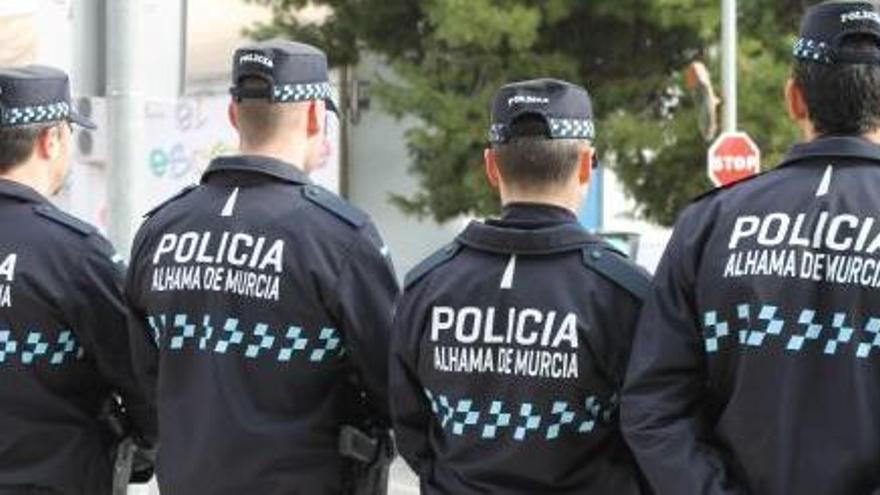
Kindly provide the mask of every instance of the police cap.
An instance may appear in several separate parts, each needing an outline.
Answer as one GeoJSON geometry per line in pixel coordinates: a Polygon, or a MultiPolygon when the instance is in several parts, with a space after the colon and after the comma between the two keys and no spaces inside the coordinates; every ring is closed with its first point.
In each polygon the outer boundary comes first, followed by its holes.
{"type": "Polygon", "coordinates": [[[494,144],[502,144],[507,142],[513,137],[510,132],[512,124],[521,117],[528,115],[536,116],[544,120],[547,126],[549,139],[595,139],[595,129],[591,99],[586,89],[571,83],[554,79],[538,79],[513,83],[504,86],[497,92],[492,105],[492,122],[489,134],[489,141],[494,144]]]}
{"type": "Polygon", "coordinates": [[[0,68],[0,127],[10,127],[67,121],[92,130],[96,127],[90,120],[76,112],[72,104],[69,77],[64,71],[52,67],[33,65],[28,66],[0,68]]]}
{"type": "Polygon", "coordinates": [[[329,81],[327,57],[323,51],[306,44],[282,40],[272,40],[247,45],[236,50],[233,61],[233,78],[231,92],[234,98],[239,101],[246,99],[265,99],[273,103],[282,103],[324,100],[330,109],[336,111],[336,106],[332,99],[332,88],[329,81]],[[244,87],[242,82],[249,78],[257,78],[268,82],[267,88],[254,88],[244,87]]]}
{"type": "Polygon", "coordinates": [[[826,64],[880,64],[880,2],[873,0],[854,1],[850,0],[835,0],[821,3],[808,9],[802,24],[800,36],[794,45],[794,55],[799,61],[826,64]],[[843,42],[854,37],[877,41],[877,46],[865,48],[846,48],[843,42]]]}

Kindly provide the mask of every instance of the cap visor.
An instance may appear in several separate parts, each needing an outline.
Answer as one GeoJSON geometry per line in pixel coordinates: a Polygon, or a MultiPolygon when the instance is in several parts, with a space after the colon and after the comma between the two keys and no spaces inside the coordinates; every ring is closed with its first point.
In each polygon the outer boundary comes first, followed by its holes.
{"type": "Polygon", "coordinates": [[[76,112],[71,112],[68,118],[70,122],[75,124],[86,129],[93,130],[97,129],[97,126],[89,119],[81,115],[76,112]]]}

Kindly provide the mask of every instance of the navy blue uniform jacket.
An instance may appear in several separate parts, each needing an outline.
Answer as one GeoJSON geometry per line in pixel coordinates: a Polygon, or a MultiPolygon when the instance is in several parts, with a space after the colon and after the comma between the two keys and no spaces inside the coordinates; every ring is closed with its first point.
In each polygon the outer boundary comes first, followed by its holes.
{"type": "Polygon", "coordinates": [[[574,214],[554,206],[524,204],[507,206],[502,220],[471,224],[454,242],[411,272],[395,320],[391,370],[394,426],[401,454],[420,476],[423,494],[606,494],[625,495],[641,493],[639,473],[618,427],[617,402],[640,304],[639,297],[618,282],[640,293],[647,285],[647,275],[580,227],[574,214]]]}
{"type": "Polygon", "coordinates": [[[399,291],[385,247],[367,216],[330,192],[315,186],[292,165],[265,157],[237,156],[216,159],[209,167],[200,186],[186,191],[151,214],[136,237],[127,292],[139,331],[134,340],[139,371],[146,382],[153,383],[159,415],[158,479],[163,495],[307,495],[341,494],[347,464],[338,451],[339,427],[367,420],[388,426],[387,363],[393,302],[399,291]]]}
{"type": "Polygon", "coordinates": [[[877,219],[880,202],[880,146],[854,137],[830,137],[794,147],[780,168],[698,200],[683,212],[657,273],[638,328],[622,406],[625,435],[658,494],[859,495],[880,493],[880,262],[880,223],[877,219]]]}
{"type": "Polygon", "coordinates": [[[4,493],[55,493],[67,495],[109,495],[112,485],[111,450],[116,439],[99,419],[103,405],[115,395],[122,398],[142,444],[147,445],[155,434],[155,419],[132,368],[123,291],[124,270],[109,243],[93,227],[56,209],[47,199],[26,186],[0,178],[0,360],[0,490],[4,493]]]}

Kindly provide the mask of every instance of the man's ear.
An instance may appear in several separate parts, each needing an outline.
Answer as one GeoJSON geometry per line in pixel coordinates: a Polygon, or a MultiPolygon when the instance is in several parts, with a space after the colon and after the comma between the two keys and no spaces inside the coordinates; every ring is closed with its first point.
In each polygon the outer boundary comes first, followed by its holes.
{"type": "Polygon", "coordinates": [[[236,131],[240,131],[239,122],[239,109],[238,104],[235,100],[231,100],[228,106],[228,117],[229,121],[232,126],[236,131]]]}
{"type": "Polygon", "coordinates": [[[492,188],[496,190],[500,189],[500,181],[501,177],[497,162],[497,153],[491,148],[486,148],[484,151],[484,156],[486,175],[489,183],[492,188]]]}
{"type": "Polygon", "coordinates": [[[55,160],[62,151],[58,126],[53,126],[40,131],[35,141],[33,153],[42,160],[55,160]]]}
{"type": "Polygon", "coordinates": [[[803,92],[801,88],[793,78],[788,79],[785,89],[785,97],[788,111],[791,118],[797,122],[801,122],[809,119],[809,112],[803,92]]]}
{"type": "Polygon", "coordinates": [[[579,151],[578,180],[581,185],[587,184],[591,178],[595,155],[594,149],[590,146],[582,146],[579,151]]]}
{"type": "Polygon", "coordinates": [[[319,102],[311,100],[308,107],[307,136],[310,138],[320,133],[323,125],[323,115],[320,111],[319,102]]]}

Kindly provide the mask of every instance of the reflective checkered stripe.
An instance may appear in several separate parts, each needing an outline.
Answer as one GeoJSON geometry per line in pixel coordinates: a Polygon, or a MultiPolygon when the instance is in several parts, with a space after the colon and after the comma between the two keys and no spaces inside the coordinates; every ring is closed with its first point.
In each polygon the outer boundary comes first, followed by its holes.
{"type": "Polygon", "coordinates": [[[595,395],[591,395],[579,401],[564,400],[540,400],[524,402],[499,398],[475,399],[467,397],[455,398],[426,389],[424,393],[441,429],[447,434],[460,437],[469,436],[478,441],[512,440],[518,442],[537,440],[550,442],[569,438],[574,435],[588,435],[599,429],[605,429],[614,423],[617,414],[619,399],[616,394],[604,400],[595,395]]]}
{"type": "MultiPolygon", "coordinates": [[[[593,120],[569,119],[550,119],[550,135],[552,139],[587,139],[591,140],[595,138],[595,126],[593,120]]],[[[488,137],[490,142],[494,144],[501,144],[507,142],[509,138],[506,124],[493,124],[490,128],[488,137]]]]}
{"type": "MultiPolygon", "coordinates": [[[[170,315],[151,315],[147,318],[155,344],[168,352],[209,353],[224,355],[243,355],[249,359],[283,363],[295,360],[305,360],[317,364],[332,362],[346,353],[341,333],[334,328],[322,327],[307,329],[297,325],[272,325],[262,322],[247,325],[236,318],[223,318],[213,321],[210,315],[195,316],[184,313],[170,315]]],[[[0,333],[0,363],[2,363],[3,339],[0,333]]]]}
{"type": "Polygon", "coordinates": [[[289,84],[275,86],[274,91],[274,100],[280,102],[293,102],[315,100],[324,100],[332,97],[332,87],[328,82],[323,83],[289,84]]]}
{"type": "Polygon", "coordinates": [[[550,119],[550,124],[551,136],[555,139],[593,139],[595,136],[595,127],[592,120],[564,119],[550,119]]]}
{"type": "Polygon", "coordinates": [[[3,109],[2,114],[2,125],[9,126],[25,125],[57,121],[65,119],[70,115],[71,109],[70,104],[66,102],[61,102],[52,104],[18,107],[3,109]]]}
{"type": "Polygon", "coordinates": [[[826,43],[807,38],[799,38],[795,43],[793,50],[793,54],[796,58],[801,60],[817,62],[829,64],[832,63],[830,46],[826,43]]]}

